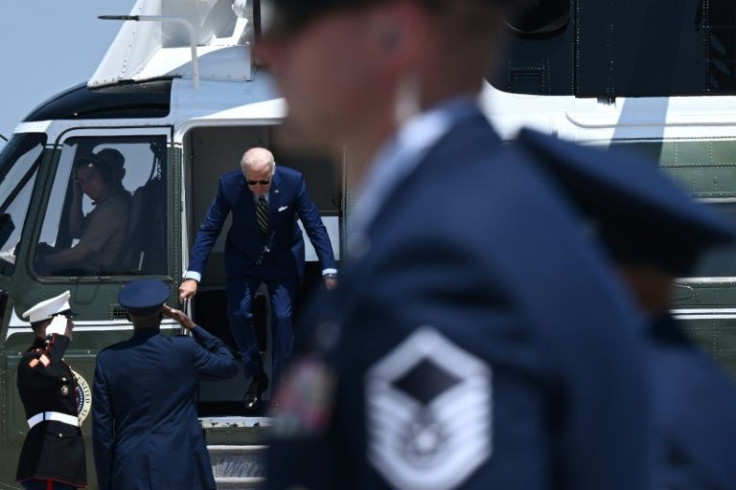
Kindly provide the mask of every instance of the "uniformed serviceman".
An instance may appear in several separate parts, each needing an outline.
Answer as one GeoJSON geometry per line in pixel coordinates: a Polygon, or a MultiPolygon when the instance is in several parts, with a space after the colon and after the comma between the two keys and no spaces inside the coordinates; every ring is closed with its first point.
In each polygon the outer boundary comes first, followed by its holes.
{"type": "Polygon", "coordinates": [[[19,460],[16,479],[27,489],[62,489],[87,487],[85,448],[79,425],[75,378],[70,368],[62,358],[72,337],[74,313],[69,306],[70,292],[67,291],[57,296],[39,303],[23,313],[23,317],[28,319],[36,336],[33,344],[20,360],[17,371],[17,386],[29,425],[29,431],[25,439],[19,460]]]}
{"type": "Polygon", "coordinates": [[[643,374],[643,339],[636,334],[633,307],[620,284],[614,281],[600,251],[583,239],[575,210],[530,161],[536,156],[526,143],[504,146],[480,110],[477,101],[490,61],[499,61],[499,40],[510,1],[488,0],[274,0],[260,45],[260,56],[270,67],[290,109],[284,127],[302,142],[349,153],[350,175],[358,194],[348,239],[348,265],[335,295],[307,312],[300,356],[279,391],[267,482],[272,488],[405,489],[649,489],[650,420],[643,374]]]}
{"type": "Polygon", "coordinates": [[[615,151],[602,155],[587,148],[575,147],[561,141],[552,141],[532,132],[523,132],[520,138],[537,140],[535,147],[545,156],[537,161],[569,194],[590,221],[590,227],[604,241],[624,278],[649,321],[641,333],[648,341],[648,363],[651,396],[657,440],[654,489],[684,490],[691,489],[735,489],[736,484],[736,386],[733,381],[695,346],[669,312],[673,281],[678,277],[691,277],[700,256],[712,247],[736,241],[736,223],[728,221],[705,206],[691,200],[684,191],[659,172],[653,162],[634,160],[615,151]]]}
{"type": "Polygon", "coordinates": [[[128,311],[134,326],[133,338],[102,350],[97,357],[93,389],[93,445],[99,490],[160,489],[216,489],[203,431],[197,418],[196,393],[200,381],[224,379],[238,374],[238,364],[224,343],[193,322],[183,313],[164,304],[169,296],[169,288],[161,281],[150,279],[132,281],[120,291],[117,302],[128,311]],[[192,337],[161,335],[160,326],[163,315],[174,319],[192,333],[192,337]]]}

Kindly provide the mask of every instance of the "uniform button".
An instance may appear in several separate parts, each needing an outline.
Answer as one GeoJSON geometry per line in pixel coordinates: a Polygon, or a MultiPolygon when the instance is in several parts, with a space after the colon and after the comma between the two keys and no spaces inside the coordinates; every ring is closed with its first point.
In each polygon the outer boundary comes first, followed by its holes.
{"type": "Polygon", "coordinates": [[[62,383],[67,383],[68,381],[69,380],[65,377],[62,377],[61,380],[62,383]]]}
{"type": "Polygon", "coordinates": [[[63,436],[62,432],[61,434],[60,432],[58,435],[59,438],[62,438],[63,436]]]}

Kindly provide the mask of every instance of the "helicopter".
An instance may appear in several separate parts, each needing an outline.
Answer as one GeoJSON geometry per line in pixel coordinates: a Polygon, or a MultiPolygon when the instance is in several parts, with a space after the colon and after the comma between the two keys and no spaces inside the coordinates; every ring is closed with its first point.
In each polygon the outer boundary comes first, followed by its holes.
{"type": "MultiPolygon", "coordinates": [[[[0,488],[13,488],[15,466],[27,425],[14,383],[16,365],[33,337],[32,329],[19,315],[37,302],[70,289],[77,313],[74,342],[65,355],[76,371],[83,433],[91,444],[90,387],[97,351],[131,336],[132,325],[116,298],[121,286],[140,277],[158,278],[171,286],[170,306],[178,305],[176,294],[196,231],[217,191],[217,177],[235,167],[245,149],[255,146],[271,147],[277,159],[302,172],[332,240],[336,259],[343,258],[355,191],[349,184],[349,153],[336,161],[313,155],[296,155],[279,146],[276,131],[288,111],[266,68],[260,66],[252,50],[269,15],[265,2],[237,0],[138,0],[129,14],[101,16],[101,21],[121,22],[120,31],[90,79],[45,101],[24,118],[0,153],[0,391],[0,445],[6,457],[0,459],[0,488]],[[110,267],[44,268],[38,259],[47,247],[71,247],[75,242],[65,225],[73,193],[72,167],[78,156],[114,149],[122,159],[122,184],[132,197],[131,218],[126,234],[126,256],[110,267]]],[[[489,76],[480,99],[483,109],[501,137],[510,141],[523,126],[602,149],[615,147],[643,154],[684,185],[690,195],[729,215],[736,215],[736,116],[730,108],[736,104],[736,6],[726,0],[621,0],[614,2],[567,0],[538,0],[535,8],[507,20],[509,38],[508,55],[489,76]]],[[[243,389],[237,376],[231,381],[201,384],[197,399],[219,488],[252,488],[262,482],[262,455],[269,418],[242,415],[239,405],[243,389]]],[[[736,262],[733,248],[708,255],[693,277],[679,279],[672,292],[674,314],[715,361],[736,374],[736,262]]],[[[215,243],[199,292],[187,310],[232,346],[225,316],[224,238],[215,243]]],[[[315,254],[307,242],[306,297],[320,275],[315,254]]],[[[179,326],[165,320],[161,329],[175,335],[179,326]]],[[[93,203],[86,199],[83,210],[89,211],[93,203]]]]}

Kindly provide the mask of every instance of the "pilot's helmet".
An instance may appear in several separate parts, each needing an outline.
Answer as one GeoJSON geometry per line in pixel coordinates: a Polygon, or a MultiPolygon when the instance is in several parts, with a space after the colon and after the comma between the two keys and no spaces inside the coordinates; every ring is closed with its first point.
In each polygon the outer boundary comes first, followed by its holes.
{"type": "Polygon", "coordinates": [[[113,167],[107,160],[96,154],[92,153],[84,154],[76,158],[74,165],[75,171],[78,169],[83,167],[94,168],[98,171],[103,180],[109,185],[113,185],[120,179],[118,179],[113,167]]]}
{"type": "Polygon", "coordinates": [[[112,148],[106,148],[96,153],[109,167],[113,177],[121,181],[125,175],[125,167],[124,169],[125,158],[119,150],[112,148]]]}

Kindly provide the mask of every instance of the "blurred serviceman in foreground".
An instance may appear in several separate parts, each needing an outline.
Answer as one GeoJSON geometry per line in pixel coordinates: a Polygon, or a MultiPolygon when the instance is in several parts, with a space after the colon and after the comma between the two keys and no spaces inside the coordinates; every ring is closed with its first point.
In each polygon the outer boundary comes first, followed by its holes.
{"type": "Polygon", "coordinates": [[[736,384],[695,346],[669,312],[673,283],[676,278],[692,276],[698,260],[711,247],[736,242],[736,223],[727,221],[704,205],[692,201],[685,192],[658,171],[653,162],[635,160],[614,151],[604,155],[582,148],[574,159],[554,158],[567,150],[565,143],[540,139],[538,135],[526,131],[521,137],[539,140],[537,148],[549,157],[537,160],[571,197],[584,213],[609,250],[649,322],[641,331],[648,341],[648,374],[657,440],[655,466],[655,489],[685,490],[690,489],[715,489],[724,490],[736,488],[736,384]]]}
{"type": "Polygon", "coordinates": [[[643,340],[636,330],[632,306],[598,250],[583,239],[578,214],[530,162],[537,157],[525,142],[504,147],[479,109],[478,96],[490,64],[500,60],[504,19],[518,3],[493,0],[271,0],[271,25],[265,27],[259,54],[273,72],[290,108],[284,129],[301,142],[331,148],[337,155],[347,146],[352,179],[359,192],[348,240],[349,263],[336,294],[314,306],[302,326],[300,353],[275,400],[275,430],[269,458],[268,485],[272,488],[428,489],[553,488],[610,490],[649,488],[650,420],[642,360],[643,340]]]}

